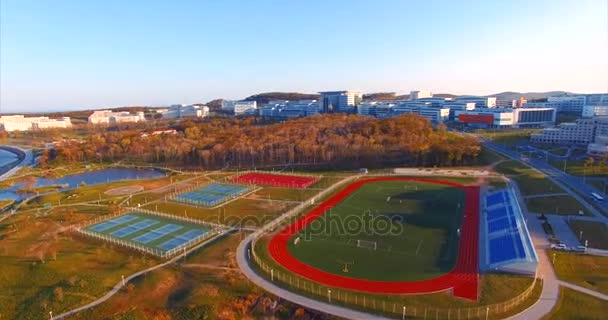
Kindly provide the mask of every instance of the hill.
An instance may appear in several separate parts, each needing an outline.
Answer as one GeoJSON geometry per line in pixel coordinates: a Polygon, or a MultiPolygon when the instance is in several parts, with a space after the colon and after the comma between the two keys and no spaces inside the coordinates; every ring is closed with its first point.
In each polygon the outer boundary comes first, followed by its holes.
{"type": "Polygon", "coordinates": [[[247,101],[256,101],[258,105],[263,105],[268,103],[269,101],[274,100],[312,100],[310,99],[319,100],[321,95],[317,94],[307,94],[292,92],[269,92],[267,93],[262,93],[250,96],[245,99],[247,101]]]}
{"type": "Polygon", "coordinates": [[[538,92],[520,92],[506,91],[508,92],[503,92],[488,96],[495,96],[499,100],[514,100],[523,97],[528,100],[534,100],[545,99],[550,96],[560,95],[567,94],[574,94],[566,91],[560,91],[538,92]]]}

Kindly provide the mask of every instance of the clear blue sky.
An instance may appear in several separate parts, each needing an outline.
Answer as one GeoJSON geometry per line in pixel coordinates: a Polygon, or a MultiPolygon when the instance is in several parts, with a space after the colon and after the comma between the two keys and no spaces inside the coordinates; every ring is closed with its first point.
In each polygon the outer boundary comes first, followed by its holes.
{"type": "Polygon", "coordinates": [[[239,99],[259,92],[280,91],[313,92],[336,89],[357,89],[364,92],[393,91],[401,93],[420,88],[436,92],[488,94],[509,90],[516,91],[567,90],[577,92],[605,92],[608,88],[608,9],[606,0],[405,1],[307,0],[244,1],[221,0],[205,1],[67,0],[0,0],[0,105],[3,111],[36,111],[130,105],[155,105],[203,102],[216,98],[239,99]]]}

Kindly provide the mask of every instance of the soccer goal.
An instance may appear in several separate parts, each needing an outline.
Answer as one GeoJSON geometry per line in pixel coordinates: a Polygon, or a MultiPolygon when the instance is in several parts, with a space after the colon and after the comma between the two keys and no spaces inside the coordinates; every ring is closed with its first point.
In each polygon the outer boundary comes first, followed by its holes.
{"type": "Polygon", "coordinates": [[[356,240],[356,246],[359,248],[365,248],[373,250],[377,250],[377,243],[376,241],[360,240],[356,240]]]}

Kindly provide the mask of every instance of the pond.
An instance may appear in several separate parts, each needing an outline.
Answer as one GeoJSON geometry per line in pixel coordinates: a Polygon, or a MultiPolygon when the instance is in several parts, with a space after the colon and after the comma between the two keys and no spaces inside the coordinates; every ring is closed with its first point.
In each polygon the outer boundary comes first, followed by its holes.
{"type": "Polygon", "coordinates": [[[12,162],[16,161],[18,158],[14,153],[4,150],[0,149],[0,167],[11,163],[12,162]]]}
{"type": "MultiPolygon", "coordinates": [[[[167,176],[163,171],[152,169],[116,168],[105,169],[92,171],[77,174],[64,176],[59,178],[37,178],[33,186],[36,187],[61,186],[58,190],[62,191],[74,189],[81,185],[94,185],[118,181],[157,178],[167,176]]],[[[0,191],[0,200],[20,200],[32,195],[30,194],[19,194],[16,191],[24,186],[22,182],[0,191]]]]}

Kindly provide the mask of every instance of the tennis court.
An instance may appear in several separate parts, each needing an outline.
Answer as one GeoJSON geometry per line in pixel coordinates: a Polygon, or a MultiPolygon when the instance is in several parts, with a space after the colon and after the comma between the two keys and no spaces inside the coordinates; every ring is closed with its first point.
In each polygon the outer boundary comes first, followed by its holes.
{"type": "Polygon", "coordinates": [[[249,187],[238,185],[212,183],[197,189],[179,194],[173,197],[173,200],[195,205],[207,206],[210,207],[215,206],[246,193],[251,190],[249,187]]]}
{"type": "Polygon", "coordinates": [[[90,225],[84,229],[85,233],[91,235],[113,242],[118,242],[122,245],[136,247],[145,247],[156,251],[165,252],[188,247],[201,241],[211,234],[212,230],[210,227],[167,217],[144,213],[136,212],[124,215],[102,222],[90,225]]]}

